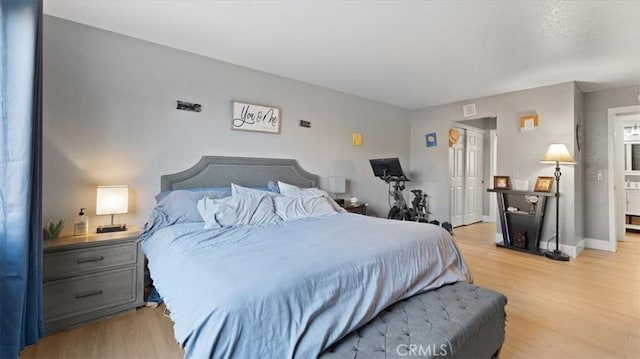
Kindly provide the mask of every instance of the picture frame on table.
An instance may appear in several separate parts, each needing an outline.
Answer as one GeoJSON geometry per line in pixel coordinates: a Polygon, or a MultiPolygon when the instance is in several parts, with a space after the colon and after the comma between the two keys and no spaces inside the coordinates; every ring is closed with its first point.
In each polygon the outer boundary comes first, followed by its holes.
{"type": "Polygon", "coordinates": [[[511,184],[510,177],[508,176],[494,176],[494,189],[507,189],[507,190],[511,189],[511,184]]]}
{"type": "Polygon", "coordinates": [[[553,185],[554,178],[550,176],[539,176],[536,181],[534,189],[535,192],[551,192],[553,185]]]}

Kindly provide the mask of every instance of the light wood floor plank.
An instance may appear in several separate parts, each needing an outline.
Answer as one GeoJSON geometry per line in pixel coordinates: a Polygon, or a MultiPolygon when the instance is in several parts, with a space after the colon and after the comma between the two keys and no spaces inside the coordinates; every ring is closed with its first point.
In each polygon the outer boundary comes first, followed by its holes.
{"type": "MultiPolygon", "coordinates": [[[[495,225],[482,223],[455,229],[455,239],[472,271],[476,285],[500,291],[508,296],[506,340],[500,358],[640,358],[640,234],[627,233],[626,242],[619,242],[617,254],[586,249],[578,259],[567,263],[494,247],[495,225]]],[[[172,322],[162,314],[163,307],[155,309],[147,308],[80,328],[49,336],[24,351],[21,357],[25,359],[32,358],[181,358],[183,353],[174,340],[172,322]]]]}

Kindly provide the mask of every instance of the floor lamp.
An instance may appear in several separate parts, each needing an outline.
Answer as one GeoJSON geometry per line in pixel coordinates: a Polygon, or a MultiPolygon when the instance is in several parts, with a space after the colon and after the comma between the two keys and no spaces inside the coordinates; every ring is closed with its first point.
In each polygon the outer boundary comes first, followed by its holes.
{"type": "Polygon", "coordinates": [[[564,144],[551,144],[546,153],[539,163],[555,164],[555,168],[554,175],[556,183],[556,249],[552,251],[546,250],[545,255],[546,257],[554,260],[565,261],[569,261],[569,256],[563,253],[559,249],[559,197],[560,180],[561,174],[560,167],[560,163],[565,164],[577,164],[564,144]]]}

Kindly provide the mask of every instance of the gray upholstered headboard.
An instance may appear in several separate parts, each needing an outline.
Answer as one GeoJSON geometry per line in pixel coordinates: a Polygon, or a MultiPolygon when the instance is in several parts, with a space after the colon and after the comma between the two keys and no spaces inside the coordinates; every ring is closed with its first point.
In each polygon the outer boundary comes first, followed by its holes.
{"type": "Polygon", "coordinates": [[[194,188],[217,187],[227,187],[232,183],[248,187],[266,187],[269,180],[286,182],[301,187],[318,187],[318,176],[310,173],[302,169],[294,159],[280,159],[212,156],[203,156],[200,161],[190,168],[180,172],[161,176],[161,191],[194,188]]]}

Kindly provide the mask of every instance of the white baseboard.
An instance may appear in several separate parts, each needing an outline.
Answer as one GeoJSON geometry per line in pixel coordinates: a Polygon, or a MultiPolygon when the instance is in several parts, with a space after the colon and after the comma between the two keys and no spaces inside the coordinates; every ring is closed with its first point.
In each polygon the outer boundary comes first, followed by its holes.
{"type": "Polygon", "coordinates": [[[483,222],[495,223],[496,222],[495,218],[494,218],[490,216],[483,215],[483,222]]]}
{"type": "MultiPolygon", "coordinates": [[[[560,250],[568,255],[573,258],[577,258],[583,250],[585,248],[585,244],[584,240],[580,240],[577,245],[573,246],[570,245],[560,244],[560,250]]],[[[555,243],[552,245],[555,246],[555,243]]]]}
{"type": "MultiPolygon", "coordinates": [[[[585,240],[580,240],[577,245],[573,246],[572,245],[560,244],[560,250],[568,255],[573,258],[577,258],[585,248],[585,240]]],[[[539,249],[542,251],[547,251],[547,241],[540,241],[539,249]]],[[[498,243],[503,242],[503,237],[501,233],[495,233],[495,242],[498,243]]],[[[548,243],[550,251],[551,250],[555,249],[555,240],[552,240],[548,243]]]]}
{"type": "Polygon", "coordinates": [[[613,249],[611,248],[611,244],[609,241],[596,239],[592,238],[585,238],[586,249],[587,248],[606,251],[613,252],[613,249]]]}
{"type": "Polygon", "coordinates": [[[581,254],[586,247],[586,241],[585,243],[584,239],[581,239],[576,246],[577,254],[576,258],[577,257],[581,254]]]}
{"type": "MultiPolygon", "coordinates": [[[[577,245],[568,245],[560,243],[559,246],[559,250],[573,258],[577,258],[581,253],[585,247],[585,243],[582,239],[577,245]]],[[[539,247],[540,251],[555,250],[555,240],[551,240],[550,242],[545,241],[541,241],[539,247]],[[547,250],[547,243],[549,248],[547,250]]]]}

